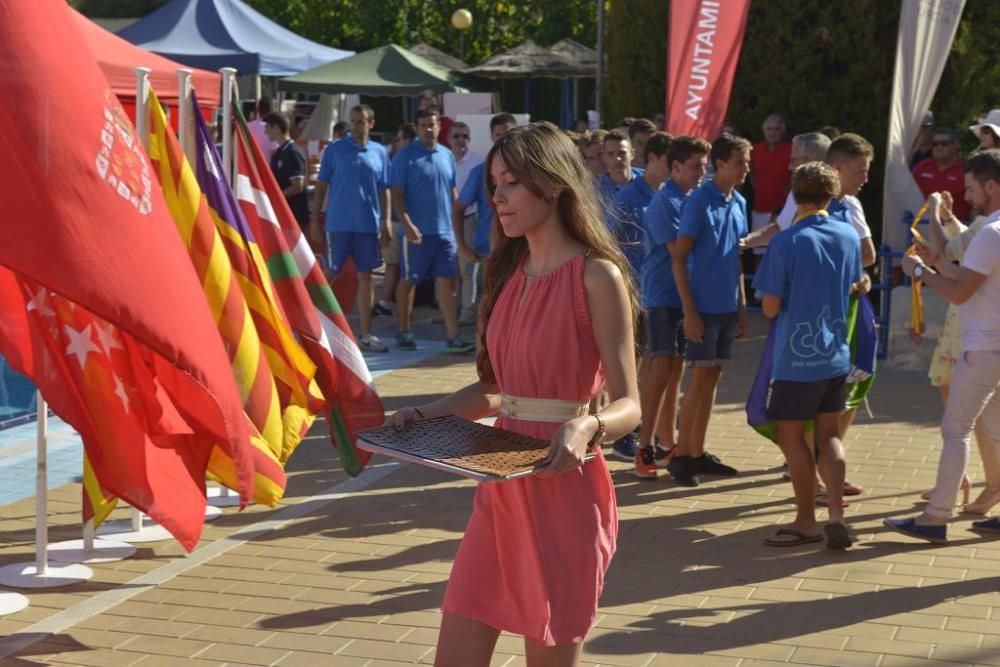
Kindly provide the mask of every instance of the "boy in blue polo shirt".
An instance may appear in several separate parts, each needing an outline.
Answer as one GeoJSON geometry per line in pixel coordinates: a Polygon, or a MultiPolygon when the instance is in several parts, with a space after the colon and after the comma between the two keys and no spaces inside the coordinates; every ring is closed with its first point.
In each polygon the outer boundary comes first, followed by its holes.
{"type": "MultiPolygon", "coordinates": [[[[655,194],[669,174],[667,163],[667,153],[671,136],[661,131],[650,135],[644,145],[643,162],[647,167],[642,174],[634,178],[615,194],[605,213],[605,224],[618,241],[619,247],[630,265],[633,283],[639,288],[639,274],[644,252],[644,238],[643,217],[646,209],[655,194]]],[[[614,442],[612,454],[621,459],[634,462],[639,444],[634,433],[628,433],[614,442]]],[[[643,336],[645,329],[642,324],[643,314],[640,314],[640,325],[637,330],[637,348],[641,350],[645,345],[643,336]]],[[[644,375],[644,365],[640,362],[640,375],[644,375]]]]}
{"type": "Polygon", "coordinates": [[[643,478],[656,478],[658,467],[665,467],[675,442],[677,404],[683,372],[683,357],[686,343],[683,332],[683,307],[672,273],[670,251],[677,239],[682,208],[689,195],[700,183],[705,174],[711,145],[703,139],[686,136],[672,138],[667,154],[670,177],[654,196],[643,217],[645,236],[645,252],[640,273],[641,292],[645,316],[647,347],[646,375],[640,388],[643,419],[639,435],[639,445],[634,464],[634,475],[643,478]],[[654,435],[659,435],[660,442],[653,445],[654,435]]]}
{"type": "Polygon", "coordinates": [[[455,279],[457,272],[457,248],[452,226],[452,206],[457,194],[457,168],[451,151],[437,142],[440,126],[440,116],[436,108],[426,108],[419,111],[416,119],[418,139],[398,153],[392,162],[389,179],[394,207],[397,211],[404,235],[401,275],[396,302],[400,331],[397,337],[397,347],[415,351],[416,343],[410,328],[415,285],[426,279],[436,279],[438,303],[446,326],[448,352],[465,353],[475,350],[475,344],[459,337],[455,279]]]}
{"type": "Polygon", "coordinates": [[[602,147],[602,156],[606,171],[597,181],[597,191],[600,203],[605,209],[612,204],[614,197],[620,190],[644,173],[643,169],[630,166],[634,156],[634,152],[631,142],[627,133],[614,130],[605,135],[602,147]]]}
{"type": "Polygon", "coordinates": [[[390,207],[388,192],[389,161],[385,147],[368,139],[374,124],[374,112],[367,104],[353,107],[349,115],[352,131],[350,139],[329,144],[323,154],[314,199],[312,218],[313,236],[321,239],[320,212],[326,207],[326,233],[327,265],[330,278],[336,278],[349,258],[353,256],[358,277],[358,302],[361,333],[358,346],[364,351],[387,352],[388,348],[371,332],[374,292],[371,272],[382,264],[379,236],[388,236],[390,207]]]}
{"type": "Polygon", "coordinates": [[[767,417],[776,423],[778,443],[788,463],[797,505],[795,521],[764,542],[772,546],[792,546],[822,540],[816,530],[815,507],[815,478],[812,453],[805,439],[806,421],[815,420],[815,443],[819,451],[819,470],[827,489],[830,522],[824,527],[829,548],[842,549],[853,544],[853,536],[844,523],[842,500],[846,466],[840,435],[840,415],[846,407],[846,379],[851,363],[846,324],[850,295],[862,276],[859,236],[851,227],[829,216],[825,208],[841,189],[837,171],[826,163],[812,162],[799,167],[793,175],[792,190],[798,213],[793,226],[775,236],[756,276],[753,286],[763,293],[762,307],[766,317],[776,318],[773,368],[766,406],[767,417]]]}
{"type": "MultiPolygon", "coordinates": [[[[483,261],[489,254],[494,213],[486,186],[484,161],[471,169],[468,179],[461,189],[454,207],[453,218],[453,229],[455,233],[459,254],[466,262],[477,264],[483,261]],[[466,209],[475,206],[477,214],[473,247],[468,246],[463,236],[458,235],[466,209]]],[[[511,113],[501,112],[492,117],[490,123],[491,142],[494,143],[511,129],[517,126],[516,118],[511,113]]],[[[482,279],[483,272],[476,270],[473,279],[479,283],[482,279]]]]}
{"type": "Polygon", "coordinates": [[[677,447],[667,466],[668,471],[677,482],[685,486],[700,485],[699,474],[730,476],[737,474],[735,469],[721,463],[717,457],[705,451],[705,438],[723,366],[731,360],[734,339],[742,336],[745,324],[745,299],[739,241],[748,232],[746,201],[735,188],[743,182],[749,172],[751,144],[745,139],[725,133],[713,142],[710,157],[715,170],[714,176],[692,193],[683,207],[677,239],[671,251],[671,266],[683,307],[687,363],[694,370],[682,403],[677,447]]]}

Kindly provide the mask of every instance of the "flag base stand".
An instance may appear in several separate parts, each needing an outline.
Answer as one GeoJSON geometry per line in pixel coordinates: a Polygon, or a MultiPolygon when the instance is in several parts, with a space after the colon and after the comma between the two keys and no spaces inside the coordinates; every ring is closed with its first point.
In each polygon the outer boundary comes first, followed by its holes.
{"type": "Polygon", "coordinates": [[[87,566],[80,564],[61,564],[53,562],[48,562],[40,575],[35,562],[28,562],[11,564],[0,568],[0,584],[13,588],[52,588],[72,585],[84,582],[93,577],[93,571],[87,566]]]}
{"type": "Polygon", "coordinates": [[[222,510],[218,507],[210,505],[206,505],[205,514],[205,521],[211,521],[220,518],[223,514],[222,510]]]}
{"type": "Polygon", "coordinates": [[[127,542],[99,539],[93,541],[92,545],[88,548],[83,539],[66,541],[49,545],[48,554],[50,560],[62,563],[101,563],[112,562],[127,559],[135,554],[136,548],[127,542]]]}
{"type": "Polygon", "coordinates": [[[137,529],[131,520],[107,521],[98,528],[97,534],[99,538],[109,538],[113,540],[131,543],[141,543],[162,541],[173,539],[172,535],[163,527],[148,517],[142,515],[141,524],[137,529]]]}
{"type": "Polygon", "coordinates": [[[29,602],[28,598],[18,593],[8,592],[0,592],[0,616],[13,614],[21,611],[29,606],[29,602]]]}
{"type": "Polygon", "coordinates": [[[239,496],[229,489],[225,487],[217,486],[212,486],[207,488],[207,501],[210,506],[219,507],[239,506],[240,502],[239,496]]]}

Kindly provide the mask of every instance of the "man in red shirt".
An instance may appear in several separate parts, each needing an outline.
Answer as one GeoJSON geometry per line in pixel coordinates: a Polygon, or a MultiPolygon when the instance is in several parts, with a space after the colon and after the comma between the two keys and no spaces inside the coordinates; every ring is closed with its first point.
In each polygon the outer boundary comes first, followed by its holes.
{"type": "MultiPolygon", "coordinates": [[[[770,114],[763,124],[764,141],[754,145],[751,154],[751,176],[753,184],[753,206],[751,216],[751,229],[756,230],[769,224],[772,218],[783,206],[790,181],[789,165],[792,145],[786,138],[786,129],[784,121],[779,114],[770,114]]],[[[755,248],[754,253],[763,255],[765,248],[755,248]]]]}
{"type": "Polygon", "coordinates": [[[962,221],[966,222],[970,219],[971,210],[965,199],[965,185],[963,169],[963,161],[958,150],[958,136],[954,128],[940,127],[934,130],[931,139],[932,157],[917,163],[913,169],[913,177],[925,198],[936,192],[948,191],[952,194],[954,214],[962,221]]]}

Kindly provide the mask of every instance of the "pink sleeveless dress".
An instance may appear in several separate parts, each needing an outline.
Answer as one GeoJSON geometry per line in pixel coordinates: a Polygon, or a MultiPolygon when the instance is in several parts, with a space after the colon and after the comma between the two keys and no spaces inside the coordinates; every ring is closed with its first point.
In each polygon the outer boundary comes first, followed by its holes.
{"type": "MultiPolygon", "coordinates": [[[[550,478],[536,477],[478,486],[473,511],[456,557],[442,607],[445,612],[471,618],[492,627],[522,635],[544,646],[582,642],[595,620],[605,575],[617,545],[618,517],[613,486],[605,460],[600,454],[581,468],[550,478]]],[[[589,401],[603,386],[603,373],[586,302],[583,277],[585,257],[580,255],[525,287],[526,277],[519,266],[501,293],[487,328],[487,340],[492,364],[502,393],[520,397],[589,401]]],[[[562,424],[499,418],[495,426],[545,439],[551,438],[562,424]]]]}

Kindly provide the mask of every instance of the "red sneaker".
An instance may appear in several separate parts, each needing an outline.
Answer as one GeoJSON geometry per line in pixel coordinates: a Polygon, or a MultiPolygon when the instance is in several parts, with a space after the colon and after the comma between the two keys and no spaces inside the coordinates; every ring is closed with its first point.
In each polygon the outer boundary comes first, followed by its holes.
{"type": "Polygon", "coordinates": [[[637,449],[634,461],[634,468],[633,472],[635,476],[645,479],[656,479],[658,475],[657,468],[654,456],[654,449],[650,446],[642,446],[637,449]]]}

